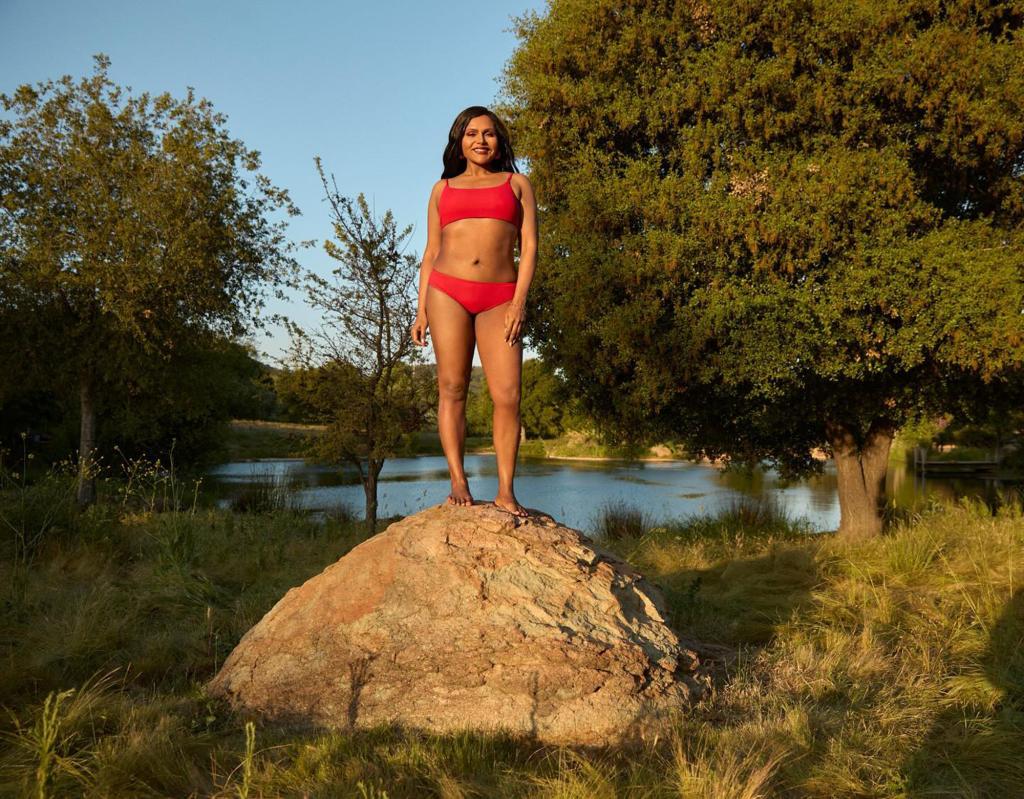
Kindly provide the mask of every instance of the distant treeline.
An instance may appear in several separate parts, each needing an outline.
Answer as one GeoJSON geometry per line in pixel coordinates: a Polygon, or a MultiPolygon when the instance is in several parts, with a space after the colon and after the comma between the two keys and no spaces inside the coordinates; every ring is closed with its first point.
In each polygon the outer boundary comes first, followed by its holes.
{"type": "MultiPolygon", "coordinates": [[[[140,380],[127,374],[120,383],[99,394],[96,411],[101,421],[97,434],[97,448],[103,463],[119,458],[118,451],[128,458],[144,456],[166,461],[173,445],[174,460],[182,466],[198,465],[215,460],[231,418],[277,418],[280,413],[274,378],[275,370],[258,361],[251,345],[221,339],[206,347],[194,347],[158,376],[140,380]]],[[[38,454],[43,461],[61,459],[77,449],[81,418],[77,391],[73,386],[8,385],[0,399],[0,435],[4,446],[16,460],[24,450],[38,454]]]]}
{"type": "MultiPolygon", "coordinates": [[[[523,364],[521,407],[521,421],[527,437],[554,438],[569,430],[586,429],[592,424],[569,394],[565,381],[540,359],[526,359],[523,364]]],[[[325,421],[308,401],[309,393],[303,382],[310,376],[307,369],[274,371],[272,378],[276,400],[274,408],[261,418],[310,423],[325,421]]],[[[467,434],[474,437],[492,434],[493,405],[487,388],[486,377],[481,367],[474,366],[471,375],[466,408],[467,434]]],[[[415,375],[413,382],[425,393],[424,402],[433,409],[429,414],[424,429],[436,429],[437,385],[435,364],[417,364],[409,367],[415,375]]]]}

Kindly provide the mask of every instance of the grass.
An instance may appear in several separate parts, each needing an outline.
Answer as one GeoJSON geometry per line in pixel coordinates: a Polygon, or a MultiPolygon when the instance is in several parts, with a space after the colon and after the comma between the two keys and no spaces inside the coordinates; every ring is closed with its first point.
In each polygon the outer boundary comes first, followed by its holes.
{"type": "MultiPolygon", "coordinates": [[[[594,532],[602,544],[633,563],[664,591],[672,624],[684,635],[704,642],[720,673],[712,696],[680,713],[671,736],[632,751],[547,747],[511,736],[459,733],[436,735],[398,727],[303,734],[259,722],[247,726],[201,688],[240,638],[290,588],[317,573],[362,540],[361,523],[340,516],[321,525],[287,508],[256,514],[201,509],[185,504],[159,510],[113,499],[84,514],[28,517],[25,534],[44,524],[31,552],[19,560],[9,535],[0,558],[0,796],[77,796],[552,797],[801,797],[1018,796],[1024,779],[1024,525],[1018,507],[1003,507],[995,517],[981,503],[950,506],[896,521],[883,538],[851,545],[828,534],[813,534],[769,505],[737,505],[721,515],[657,523],[630,506],[606,506],[594,532]]],[[[18,529],[17,513],[36,502],[9,488],[0,494],[0,514],[18,529]]]]}
{"type": "MultiPolygon", "coordinates": [[[[233,420],[223,447],[223,459],[227,461],[251,460],[263,458],[298,458],[308,454],[309,440],[323,431],[323,426],[280,422],[241,420],[233,420]]],[[[635,448],[603,445],[583,433],[571,431],[553,439],[529,438],[520,445],[520,453],[523,457],[546,458],[562,458],[577,457],[623,459],[650,457],[686,458],[686,453],[677,446],[661,445],[651,448],[635,448]]],[[[413,432],[400,456],[433,455],[444,455],[437,430],[413,432]]],[[[467,454],[493,453],[492,435],[467,436],[465,444],[467,454]]]]}
{"type": "Polygon", "coordinates": [[[302,424],[253,420],[232,420],[229,429],[229,435],[225,438],[223,458],[229,461],[269,458],[296,458],[304,456],[310,438],[318,434],[324,429],[323,425],[302,424]]]}
{"type": "Polygon", "coordinates": [[[298,500],[298,490],[304,486],[304,480],[299,476],[289,471],[277,473],[271,470],[263,470],[254,472],[253,478],[245,483],[232,497],[230,503],[232,510],[253,513],[272,513],[278,511],[298,510],[300,506],[298,500]]]}
{"type": "MultiPolygon", "coordinates": [[[[436,430],[414,432],[410,437],[407,455],[430,455],[443,456],[444,454],[439,435],[436,430]]],[[[465,451],[470,454],[493,452],[493,441],[492,436],[467,435],[465,442],[465,451]]]]}
{"type": "Polygon", "coordinates": [[[929,451],[927,456],[929,461],[992,461],[994,454],[994,448],[989,448],[962,446],[955,446],[944,450],[936,451],[929,451]]]}
{"type": "Polygon", "coordinates": [[[578,431],[568,431],[561,436],[551,439],[529,438],[520,444],[520,452],[523,457],[546,458],[589,458],[612,459],[665,458],[686,458],[686,452],[676,445],[663,444],[652,447],[637,447],[605,445],[586,433],[578,431]]]}

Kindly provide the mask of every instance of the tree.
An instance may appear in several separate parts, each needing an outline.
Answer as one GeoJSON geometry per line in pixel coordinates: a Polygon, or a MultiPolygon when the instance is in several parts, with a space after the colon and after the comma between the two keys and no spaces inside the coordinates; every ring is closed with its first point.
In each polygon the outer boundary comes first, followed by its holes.
{"type": "Polygon", "coordinates": [[[424,379],[429,373],[412,367],[421,356],[408,335],[416,315],[414,283],[419,274],[415,256],[401,252],[413,226],[399,232],[390,210],[377,222],[362,193],[354,200],[341,195],[332,176],[329,184],[319,158],[314,159],[329,204],[335,241],[325,240],[324,249],[338,264],[329,280],[307,271],[304,284],[308,303],[323,314],[325,323],[312,335],[285,317],[279,317],[293,339],[285,364],[293,371],[302,370],[297,379],[285,380],[290,406],[311,408],[328,427],[316,443],[316,451],[328,461],[350,463],[358,469],[366,500],[366,524],[370,535],[376,531],[378,477],[386,458],[397,453],[405,436],[420,429],[431,402],[431,392],[424,379]]]}
{"type": "Polygon", "coordinates": [[[653,0],[552,0],[544,16],[529,12],[515,22],[520,44],[506,67],[502,110],[509,118],[519,151],[528,156],[541,210],[543,258],[534,281],[531,342],[567,379],[570,388],[609,436],[685,437],[691,452],[773,463],[792,474],[816,468],[809,452],[818,445],[831,451],[838,471],[842,535],[877,535],[889,448],[895,431],[908,419],[945,411],[963,413],[1020,399],[1024,356],[1024,235],[1024,4],[877,0],[852,5],[810,0],[660,3],[653,0]]]}
{"type": "Polygon", "coordinates": [[[565,409],[566,398],[562,382],[543,360],[536,358],[524,360],[522,375],[522,422],[527,435],[543,438],[555,438],[563,432],[563,417],[565,409]]]}
{"type": "Polygon", "coordinates": [[[128,380],[145,380],[173,361],[178,351],[215,348],[217,338],[236,338],[258,325],[266,287],[284,284],[297,268],[284,235],[285,220],[271,221],[273,212],[299,213],[286,194],[259,173],[259,154],[227,134],[224,117],[190,90],[183,101],[166,94],[134,96],[108,79],[109,58],[97,54],[93,75],[76,82],[70,76],[20,88],[0,100],[11,118],[0,121],[0,296],[8,356],[21,379],[76,390],[80,406],[79,502],[85,506],[96,498],[92,469],[97,438],[97,410],[103,398],[122,392],[128,380]]]}
{"type": "MultiPolygon", "coordinates": [[[[563,420],[568,400],[561,380],[540,359],[532,358],[524,361],[522,367],[521,432],[523,436],[556,437],[563,432],[563,420]]],[[[466,408],[467,431],[471,435],[491,435],[493,431],[493,406],[487,386],[486,375],[476,366],[470,383],[466,408]]]]}
{"type": "Polygon", "coordinates": [[[216,458],[224,458],[230,420],[234,418],[258,418],[272,408],[273,394],[262,383],[266,368],[255,359],[253,345],[224,338],[211,341],[179,340],[171,361],[152,364],[145,372],[128,375],[119,391],[103,398],[97,408],[104,422],[97,439],[97,450],[109,453],[116,443],[122,456],[160,458],[164,461],[172,446],[176,465],[208,465],[216,458]]]}
{"type": "Polygon", "coordinates": [[[493,434],[493,416],[494,408],[487,385],[486,377],[481,367],[473,367],[467,394],[467,399],[465,411],[467,430],[467,435],[478,436],[489,436],[493,434]]]}

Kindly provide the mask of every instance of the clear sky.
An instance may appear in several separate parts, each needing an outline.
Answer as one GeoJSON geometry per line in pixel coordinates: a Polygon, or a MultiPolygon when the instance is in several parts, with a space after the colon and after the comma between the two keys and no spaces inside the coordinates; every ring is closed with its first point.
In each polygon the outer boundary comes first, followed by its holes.
{"type": "MultiPolygon", "coordinates": [[[[313,158],[319,154],[344,195],[365,194],[378,215],[390,208],[401,226],[415,225],[407,250],[420,258],[426,241],[426,211],[429,188],[442,172],[441,156],[452,120],[467,105],[489,105],[499,96],[499,75],[517,44],[511,19],[530,9],[544,11],[544,0],[474,0],[373,2],[292,0],[288,2],[168,0],[157,2],[41,0],[0,0],[0,92],[9,93],[17,86],[71,74],[78,78],[92,73],[94,54],[101,52],[111,57],[110,79],[133,89],[183,97],[189,85],[227,116],[229,133],[262,154],[263,174],[288,191],[303,214],[289,224],[293,241],[318,239],[317,249],[299,251],[302,267],[327,275],[333,265],[318,243],[331,231],[313,158]]],[[[296,297],[291,303],[268,302],[268,311],[284,313],[308,328],[319,324],[319,318],[296,297]]],[[[284,332],[274,328],[270,339],[260,334],[255,343],[270,361],[288,346],[284,332]]]]}

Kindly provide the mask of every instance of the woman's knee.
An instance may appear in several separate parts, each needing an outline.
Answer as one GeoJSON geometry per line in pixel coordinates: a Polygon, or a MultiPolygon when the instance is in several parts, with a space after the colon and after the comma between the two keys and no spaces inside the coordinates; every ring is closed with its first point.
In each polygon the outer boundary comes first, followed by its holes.
{"type": "Polygon", "coordinates": [[[520,405],[521,391],[519,386],[514,386],[502,387],[491,387],[491,397],[493,404],[496,409],[509,410],[518,410],[520,405]]]}
{"type": "Polygon", "coordinates": [[[465,402],[468,392],[468,381],[461,378],[438,378],[439,399],[443,402],[465,402]]]}

